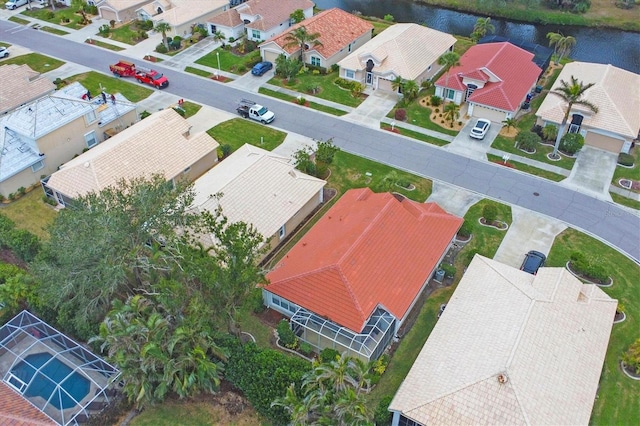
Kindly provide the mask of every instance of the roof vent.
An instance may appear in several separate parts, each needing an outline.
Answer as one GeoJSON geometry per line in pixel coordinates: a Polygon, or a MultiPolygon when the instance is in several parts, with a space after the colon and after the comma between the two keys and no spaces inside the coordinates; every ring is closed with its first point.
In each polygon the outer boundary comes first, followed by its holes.
{"type": "Polygon", "coordinates": [[[506,374],[504,373],[497,375],[497,379],[500,384],[505,384],[508,382],[508,378],[506,374]]]}
{"type": "Polygon", "coordinates": [[[85,162],[84,165],[85,168],[89,168],[90,164],[89,162],[85,162]]]}

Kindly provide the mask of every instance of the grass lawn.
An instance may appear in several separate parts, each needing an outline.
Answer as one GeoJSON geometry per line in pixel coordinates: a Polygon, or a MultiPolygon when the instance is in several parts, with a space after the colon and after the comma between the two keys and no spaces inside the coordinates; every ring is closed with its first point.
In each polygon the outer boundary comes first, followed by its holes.
{"type": "Polygon", "coordinates": [[[185,111],[185,118],[191,117],[192,116],[196,114],[202,107],[202,105],[194,103],[187,101],[185,101],[182,105],[182,109],[186,110],[185,111]]]}
{"type": "Polygon", "coordinates": [[[5,47],[10,47],[11,45],[11,44],[3,42],[0,42],[0,46],[5,47]]]}
{"type": "Polygon", "coordinates": [[[68,83],[77,81],[81,82],[92,94],[97,95],[104,89],[108,93],[119,92],[131,102],[138,102],[146,98],[152,94],[153,90],[139,84],[131,83],[125,79],[106,76],[97,72],[91,71],[91,72],[75,75],[65,79],[68,83]]]}
{"type": "MultiPolygon", "coordinates": [[[[426,91],[422,91],[417,99],[406,105],[401,102],[397,104],[395,108],[390,111],[387,117],[395,119],[395,113],[396,109],[405,109],[406,113],[406,123],[414,125],[442,133],[454,136],[459,132],[448,128],[442,127],[438,124],[431,121],[430,116],[432,112],[430,108],[420,105],[419,100],[425,97],[434,94],[434,89],[432,88],[426,91]]],[[[442,105],[438,108],[442,109],[442,105]]]]}
{"type": "Polygon", "coordinates": [[[91,44],[114,51],[120,51],[124,50],[124,49],[118,46],[100,41],[99,40],[91,39],[91,44]]]}
{"type": "Polygon", "coordinates": [[[76,13],[72,8],[57,8],[54,13],[50,8],[35,9],[22,11],[21,14],[23,15],[32,17],[55,24],[62,25],[72,29],[79,29],[85,27],[79,23],[83,20],[82,19],[81,15],[76,13]],[[70,19],[68,23],[63,23],[62,20],[64,18],[70,19]]]}
{"type": "Polygon", "coordinates": [[[279,131],[268,126],[252,122],[246,119],[236,118],[221,123],[206,132],[215,139],[222,145],[227,144],[231,146],[232,153],[246,143],[271,151],[282,143],[286,137],[286,133],[279,131]]]}
{"type": "MultiPolygon", "coordinates": [[[[407,129],[402,128],[398,126],[394,126],[394,132],[408,137],[435,145],[440,146],[444,146],[450,143],[445,140],[440,139],[418,132],[407,129]]],[[[380,128],[387,130],[391,130],[391,126],[385,123],[380,123],[380,128]]]]}
{"type": "Polygon", "coordinates": [[[612,178],[612,183],[619,187],[618,180],[623,178],[638,181],[640,181],[640,147],[634,147],[629,153],[635,158],[634,167],[632,168],[623,167],[619,165],[615,168],[614,174],[612,178]]]}
{"type": "Polygon", "coordinates": [[[640,337],[640,293],[638,289],[640,273],[640,266],[600,241],[572,229],[567,229],[557,237],[546,262],[546,266],[564,266],[573,251],[579,251],[595,257],[600,265],[607,269],[614,281],[612,288],[602,288],[610,296],[616,299],[625,306],[626,320],[613,326],[604,366],[600,382],[600,387],[591,418],[591,424],[636,424],[640,410],[640,383],[629,378],[620,371],[619,362],[621,355],[636,338],[640,337]]]}
{"type": "Polygon", "coordinates": [[[59,29],[46,26],[44,26],[40,28],[40,30],[54,34],[59,35],[66,35],[70,34],[70,33],[59,29]]]}
{"type": "Polygon", "coordinates": [[[25,229],[44,239],[49,239],[48,228],[52,224],[57,213],[52,206],[43,202],[42,198],[44,194],[40,187],[36,187],[30,192],[16,201],[9,204],[2,204],[0,208],[0,212],[13,220],[18,228],[25,229]]]}
{"type": "Polygon", "coordinates": [[[19,65],[26,64],[35,71],[42,73],[56,69],[63,65],[65,62],[37,53],[30,53],[28,54],[12,57],[11,57],[3,61],[3,65],[10,64],[17,64],[19,65]]]}
{"type": "Polygon", "coordinates": [[[211,72],[202,70],[198,68],[187,66],[185,69],[186,72],[190,73],[207,78],[211,77],[212,76],[211,72]]]}
{"type": "MultiPolygon", "coordinates": [[[[552,172],[541,169],[518,162],[509,160],[508,163],[513,166],[514,169],[522,171],[526,173],[534,175],[557,182],[558,182],[566,178],[566,176],[552,172]]],[[[503,159],[499,156],[488,154],[487,153],[487,157],[489,161],[497,163],[502,163],[503,159]]]]}
{"type": "MultiPolygon", "coordinates": [[[[347,114],[347,112],[345,111],[327,106],[313,102],[308,101],[308,107],[316,110],[328,113],[333,115],[340,116],[347,114]]],[[[276,98],[288,101],[294,102],[298,99],[293,96],[261,87],[259,90],[259,93],[276,98]]]]}
{"type": "Polygon", "coordinates": [[[196,60],[195,63],[217,69],[219,64],[221,70],[238,74],[244,74],[255,63],[259,61],[260,55],[259,49],[242,56],[239,56],[227,50],[218,48],[214,51],[196,60]],[[219,63],[218,60],[218,53],[219,55],[219,63]]]}
{"type": "Polygon", "coordinates": [[[305,73],[297,76],[289,82],[284,81],[279,77],[275,77],[269,81],[269,83],[278,86],[287,88],[298,92],[338,103],[352,107],[356,107],[362,103],[365,97],[354,98],[349,90],[343,89],[334,83],[338,76],[338,71],[325,74],[319,74],[315,75],[308,71],[305,73]],[[318,88],[317,93],[312,93],[312,88],[318,88]]]}
{"type": "Polygon", "coordinates": [[[610,194],[614,202],[618,204],[638,210],[640,210],[640,201],[635,200],[610,192],[610,194]]]}
{"type": "MultiPolygon", "coordinates": [[[[133,23],[129,23],[121,26],[117,28],[110,29],[108,38],[117,41],[132,45],[134,45],[143,40],[139,38],[139,30],[133,23]]],[[[96,35],[100,35],[98,32],[96,35]]]]}
{"type": "Polygon", "coordinates": [[[8,20],[22,25],[26,25],[30,23],[31,21],[20,18],[16,16],[12,16],[8,18],[8,20]]]}

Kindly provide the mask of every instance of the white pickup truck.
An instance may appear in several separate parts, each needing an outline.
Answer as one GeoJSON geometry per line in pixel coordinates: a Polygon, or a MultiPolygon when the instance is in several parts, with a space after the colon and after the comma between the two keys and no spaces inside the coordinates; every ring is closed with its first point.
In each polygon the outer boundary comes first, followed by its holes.
{"type": "Polygon", "coordinates": [[[263,124],[267,124],[273,122],[275,115],[274,113],[270,111],[265,107],[254,102],[244,99],[239,102],[237,109],[238,114],[245,118],[249,118],[260,122],[263,124]]]}

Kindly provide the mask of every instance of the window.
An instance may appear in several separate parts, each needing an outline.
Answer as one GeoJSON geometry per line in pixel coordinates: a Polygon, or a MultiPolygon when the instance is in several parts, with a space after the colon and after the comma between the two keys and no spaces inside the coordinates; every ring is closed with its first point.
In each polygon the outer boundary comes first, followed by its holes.
{"type": "Polygon", "coordinates": [[[350,43],[348,46],[348,52],[351,52],[352,51],[352,47],[353,43],[350,43]]]}
{"type": "Polygon", "coordinates": [[[402,415],[400,415],[400,417],[398,425],[401,426],[420,426],[420,423],[418,423],[409,419],[408,419],[402,415]]]}
{"type": "Polygon", "coordinates": [[[450,100],[454,100],[455,96],[455,91],[452,89],[446,89],[445,87],[444,92],[444,98],[450,100]]]}
{"type": "Polygon", "coordinates": [[[352,79],[356,78],[355,77],[355,72],[352,70],[345,70],[345,78],[352,79]]]}
{"type": "Polygon", "coordinates": [[[95,135],[95,130],[84,135],[85,141],[88,148],[91,148],[98,144],[98,142],[95,135]]]}
{"type": "Polygon", "coordinates": [[[427,71],[431,71],[432,67],[432,65],[429,65],[427,69],[427,71]]]}
{"type": "Polygon", "coordinates": [[[31,167],[32,172],[35,172],[44,168],[44,162],[45,161],[41,160],[36,163],[34,163],[31,167]]]}
{"type": "Polygon", "coordinates": [[[311,58],[311,65],[314,66],[320,67],[321,65],[321,59],[317,57],[313,56],[311,58]]]}
{"type": "Polygon", "coordinates": [[[91,110],[91,111],[85,114],[85,119],[87,124],[93,123],[97,118],[97,114],[96,116],[95,110],[91,110]]]}
{"type": "Polygon", "coordinates": [[[252,30],[252,38],[256,39],[260,39],[261,37],[261,32],[258,30],[254,30],[256,29],[252,30]]]}
{"type": "Polygon", "coordinates": [[[183,174],[188,174],[190,172],[191,168],[191,166],[187,167],[187,168],[183,170],[183,174]]]}
{"type": "Polygon", "coordinates": [[[286,233],[286,229],[285,226],[287,225],[283,225],[279,230],[279,238],[281,239],[285,237],[286,233]]]}

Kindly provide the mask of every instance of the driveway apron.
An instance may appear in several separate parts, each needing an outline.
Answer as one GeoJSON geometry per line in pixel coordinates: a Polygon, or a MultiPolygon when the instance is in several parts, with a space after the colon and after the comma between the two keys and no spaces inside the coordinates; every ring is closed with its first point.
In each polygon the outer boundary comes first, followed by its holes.
{"type": "Polygon", "coordinates": [[[435,202],[442,208],[449,213],[463,218],[470,207],[479,201],[484,198],[476,193],[451,185],[442,182],[434,181],[431,194],[427,201],[428,202],[435,202]]]}
{"type": "Polygon", "coordinates": [[[609,186],[615,170],[617,162],[617,154],[606,151],[585,145],[580,151],[574,166],[569,177],[561,182],[561,184],[599,199],[608,201],[612,201],[609,191],[609,186]]]}
{"type": "Polygon", "coordinates": [[[361,124],[376,129],[380,128],[380,122],[395,106],[399,99],[397,94],[377,90],[370,95],[354,110],[348,114],[342,117],[343,119],[361,124]]]}
{"type": "Polygon", "coordinates": [[[486,161],[486,154],[501,129],[501,125],[497,123],[493,123],[485,136],[483,140],[474,139],[469,136],[471,130],[474,126],[476,122],[476,119],[470,119],[458,134],[451,143],[444,147],[446,149],[457,154],[480,161],[486,161]]]}

